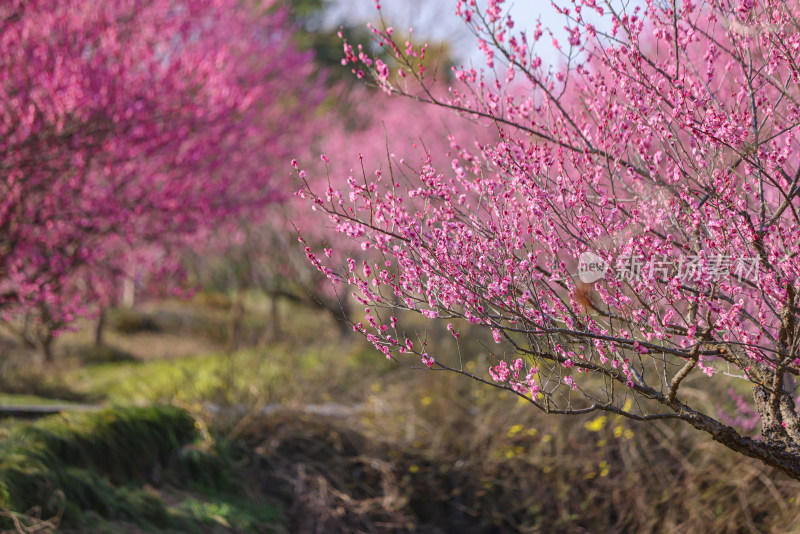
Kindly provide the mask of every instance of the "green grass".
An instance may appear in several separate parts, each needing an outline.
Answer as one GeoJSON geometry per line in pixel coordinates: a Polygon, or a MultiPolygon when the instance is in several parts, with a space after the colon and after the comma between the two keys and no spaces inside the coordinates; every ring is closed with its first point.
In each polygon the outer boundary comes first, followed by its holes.
{"type": "Polygon", "coordinates": [[[307,402],[325,402],[334,397],[341,401],[352,400],[361,394],[356,384],[363,381],[366,369],[371,376],[397,370],[377,356],[360,340],[355,339],[337,346],[341,352],[332,351],[330,344],[311,344],[299,347],[290,343],[277,344],[265,349],[245,349],[232,354],[215,353],[171,360],[149,360],[88,365],[65,373],[63,380],[82,395],[110,403],[144,405],[155,402],[169,402],[175,400],[186,403],[207,402],[223,405],[257,402],[276,403],[302,398],[307,402]]]}
{"type": "Polygon", "coordinates": [[[257,502],[244,498],[233,497],[229,494],[217,494],[217,499],[209,500],[208,496],[188,495],[171,508],[171,513],[188,524],[199,523],[209,526],[220,526],[228,528],[235,528],[250,532],[285,532],[282,522],[282,516],[276,508],[261,502],[257,502]]]}
{"type": "Polygon", "coordinates": [[[8,405],[12,406],[27,405],[41,406],[64,405],[72,404],[72,402],[42,397],[34,395],[22,394],[8,394],[0,393],[0,405],[8,405]]]}
{"type": "Polygon", "coordinates": [[[279,514],[274,508],[250,503],[239,489],[230,460],[213,448],[199,444],[195,421],[184,411],[174,407],[160,406],[144,408],[114,408],[95,413],[79,413],[45,418],[31,423],[5,423],[0,429],[0,507],[6,511],[6,520],[0,519],[0,528],[12,528],[7,515],[37,510],[40,517],[45,518],[63,515],[63,526],[80,531],[114,531],[116,523],[131,523],[148,530],[196,531],[200,525],[216,525],[240,532],[263,532],[263,524],[276,531],[282,531],[279,514]],[[191,490],[191,496],[178,493],[191,490]]]}

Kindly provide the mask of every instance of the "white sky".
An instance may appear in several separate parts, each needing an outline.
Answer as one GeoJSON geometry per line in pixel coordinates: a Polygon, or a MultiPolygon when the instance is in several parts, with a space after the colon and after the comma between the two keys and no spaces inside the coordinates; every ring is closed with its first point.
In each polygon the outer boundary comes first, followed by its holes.
{"type": "MultiPolygon", "coordinates": [[[[454,13],[455,2],[451,0],[381,0],[381,4],[388,23],[399,29],[414,28],[415,35],[420,39],[442,40],[450,42],[461,61],[472,62],[475,67],[483,65],[483,56],[478,50],[471,35],[464,24],[454,13]]],[[[564,19],[553,10],[549,0],[517,0],[506,2],[506,9],[510,9],[515,21],[515,31],[524,29],[528,32],[532,32],[538,17],[542,19],[543,27],[550,27],[561,42],[565,41],[564,19]]],[[[376,21],[377,17],[374,0],[334,0],[330,16],[332,22],[345,19],[352,23],[376,21]]],[[[551,40],[543,38],[537,45],[536,53],[547,63],[553,63],[559,61],[556,52],[550,45],[551,40]]]]}

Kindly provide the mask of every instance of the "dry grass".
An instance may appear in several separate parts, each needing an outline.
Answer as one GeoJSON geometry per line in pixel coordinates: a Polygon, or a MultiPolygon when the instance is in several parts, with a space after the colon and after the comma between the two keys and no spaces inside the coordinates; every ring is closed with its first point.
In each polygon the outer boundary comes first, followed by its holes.
{"type": "Polygon", "coordinates": [[[800,511],[795,500],[800,494],[800,483],[736,454],[689,428],[672,424],[643,425],[610,417],[569,418],[540,416],[511,398],[476,388],[461,379],[428,373],[405,378],[394,375],[389,386],[369,393],[366,412],[356,418],[321,418],[291,411],[256,419],[243,434],[251,472],[258,473],[263,491],[283,499],[293,532],[609,532],[673,532],[678,533],[799,532],[800,511]]]}

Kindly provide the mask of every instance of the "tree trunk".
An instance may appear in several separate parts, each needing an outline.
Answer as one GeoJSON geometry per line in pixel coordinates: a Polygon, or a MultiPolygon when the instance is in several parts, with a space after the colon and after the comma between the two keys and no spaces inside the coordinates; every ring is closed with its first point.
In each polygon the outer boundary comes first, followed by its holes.
{"type": "Polygon", "coordinates": [[[777,400],[773,397],[772,393],[766,386],[758,385],[753,390],[755,405],[761,420],[762,434],[767,441],[795,449],[800,449],[800,419],[796,413],[794,400],[790,394],[785,391],[780,391],[777,400]]]}
{"type": "Polygon", "coordinates": [[[42,354],[46,363],[52,363],[54,359],[53,354],[53,345],[55,338],[53,332],[55,327],[49,310],[45,304],[41,302],[40,307],[40,317],[41,323],[39,326],[37,335],[39,342],[42,354]]]}
{"type": "Polygon", "coordinates": [[[31,330],[31,314],[27,312],[24,316],[24,320],[22,330],[19,334],[22,341],[26,347],[32,349],[36,349],[37,345],[35,337],[31,330]]]}
{"type": "Polygon", "coordinates": [[[48,363],[52,363],[54,359],[53,347],[54,337],[49,331],[43,335],[40,341],[40,349],[45,362],[48,363]]]}
{"type": "Polygon", "coordinates": [[[351,325],[352,321],[352,307],[349,299],[345,295],[344,297],[339,298],[332,312],[337,324],[340,334],[343,337],[351,335],[352,331],[351,325]]]}
{"type": "Polygon", "coordinates": [[[101,347],[104,345],[104,341],[103,337],[106,320],[106,309],[104,306],[100,311],[95,327],[94,340],[95,347],[101,347]]]}
{"type": "Polygon", "coordinates": [[[342,337],[349,336],[352,332],[351,323],[352,325],[352,310],[350,302],[347,296],[335,299],[330,299],[320,296],[312,296],[314,302],[322,309],[326,310],[334,318],[337,329],[342,337]]]}
{"type": "Polygon", "coordinates": [[[241,346],[244,312],[244,306],[241,294],[237,293],[236,297],[231,309],[231,323],[229,341],[230,352],[235,352],[241,346]]]}
{"type": "Polygon", "coordinates": [[[281,330],[281,322],[279,306],[279,297],[273,294],[269,296],[270,300],[270,304],[268,322],[264,329],[259,345],[263,347],[276,340],[279,338],[281,330]]]}

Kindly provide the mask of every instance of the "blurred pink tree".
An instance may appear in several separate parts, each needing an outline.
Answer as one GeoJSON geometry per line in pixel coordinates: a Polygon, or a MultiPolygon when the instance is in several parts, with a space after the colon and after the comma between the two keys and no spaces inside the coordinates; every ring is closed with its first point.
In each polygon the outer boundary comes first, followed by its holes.
{"type": "MultiPolygon", "coordinates": [[[[328,105],[323,105],[308,124],[310,142],[307,147],[297,146],[295,156],[314,162],[312,176],[318,188],[326,188],[331,184],[345,185],[350,176],[359,179],[370,165],[392,166],[396,175],[407,175],[412,180],[414,169],[430,158],[438,165],[447,165],[451,135],[490,140],[497,131],[491,124],[457,117],[447,110],[434,108],[424,109],[409,100],[393,99],[379,91],[362,87],[349,87],[337,81],[331,89],[328,105]],[[332,156],[320,158],[322,149],[332,156]]],[[[323,248],[352,249],[354,254],[361,252],[360,244],[330,232],[310,214],[304,201],[294,197],[270,208],[259,224],[219,235],[219,249],[226,249],[225,257],[212,257],[205,263],[201,257],[190,262],[199,269],[201,278],[213,281],[217,287],[256,288],[272,296],[273,305],[280,298],[319,308],[332,315],[345,334],[350,331],[351,304],[346,294],[338,293],[332,285],[297,252],[297,227],[303,227],[306,239],[323,248]]],[[[266,334],[276,335],[280,318],[275,309],[266,334]]]]}
{"type": "Polygon", "coordinates": [[[542,42],[546,29],[537,26],[531,34],[517,31],[498,0],[489,0],[483,9],[474,1],[458,1],[457,13],[475,32],[487,69],[457,69],[457,81],[446,94],[436,93],[422,62],[426,49],[395,41],[390,27],[374,29],[376,43],[394,54],[400,70],[346,43],[346,63],[389,93],[495,123],[501,139],[473,148],[467,143],[452,146],[456,157],[449,166],[424,165],[410,184],[387,169],[326,190],[309,180],[301,193],[326,215],[337,231],[375,253],[369,261],[306,247],[307,258],[337,285],[350,284],[365,308],[365,320],[352,325],[389,358],[420,361],[431,369],[453,371],[510,391],[548,414],[614,413],[642,421],[672,419],[686,422],[730,448],[800,478],[800,423],[795,404],[795,379],[800,371],[800,327],[797,320],[800,267],[800,161],[797,135],[800,128],[800,4],[773,0],[632,3],[628,8],[596,0],[574,0],[559,10],[566,22],[567,42],[542,42]],[[414,311],[431,321],[445,321],[457,341],[459,325],[467,322],[484,327],[497,344],[497,357],[487,376],[468,372],[456,355],[428,353],[420,335],[405,327],[398,310],[414,311]],[[761,424],[761,437],[747,437],[720,419],[717,408],[696,403],[687,384],[706,381],[718,386],[720,404],[730,385],[750,390],[761,424]],[[562,65],[549,68],[537,54],[537,46],[553,46],[562,52],[562,65]]]}
{"type": "Polygon", "coordinates": [[[0,7],[0,160],[5,174],[0,183],[0,309],[6,322],[18,314],[37,313],[49,333],[117,298],[122,279],[133,277],[132,266],[142,272],[178,269],[174,252],[188,245],[197,246],[203,229],[263,212],[265,206],[282,200],[291,137],[304,131],[299,124],[320,99],[310,56],[295,49],[286,9],[271,2],[252,3],[235,0],[122,0],[91,2],[72,0],[11,0],[0,7]]]}

